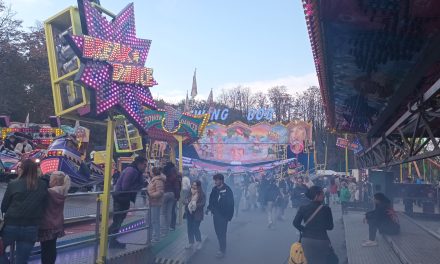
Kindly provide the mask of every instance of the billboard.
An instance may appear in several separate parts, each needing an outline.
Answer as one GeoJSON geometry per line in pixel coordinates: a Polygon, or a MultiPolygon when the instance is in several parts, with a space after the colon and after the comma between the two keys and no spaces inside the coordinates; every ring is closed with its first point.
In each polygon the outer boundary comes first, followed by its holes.
{"type": "Polygon", "coordinates": [[[261,123],[251,126],[238,121],[226,126],[216,123],[210,123],[205,130],[204,135],[193,145],[200,159],[207,160],[235,165],[243,165],[256,163],[269,162],[287,158],[287,151],[297,155],[305,151],[306,142],[312,142],[312,124],[302,121],[295,121],[285,125],[278,123],[273,124],[267,123],[261,123]]]}

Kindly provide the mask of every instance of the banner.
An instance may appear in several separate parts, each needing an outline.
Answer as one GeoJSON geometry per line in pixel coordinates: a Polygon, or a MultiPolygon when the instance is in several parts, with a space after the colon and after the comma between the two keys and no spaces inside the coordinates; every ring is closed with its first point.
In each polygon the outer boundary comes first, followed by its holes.
{"type": "Polygon", "coordinates": [[[356,139],[352,142],[351,143],[348,139],[342,138],[337,138],[336,145],[337,146],[341,148],[347,148],[350,150],[354,151],[355,155],[356,154],[363,150],[363,149],[358,139],[356,139]]]}
{"type": "Polygon", "coordinates": [[[287,152],[291,152],[297,155],[304,152],[306,143],[312,141],[312,124],[302,121],[296,121],[285,125],[278,123],[274,124],[262,123],[250,126],[241,122],[235,122],[227,126],[216,123],[210,123],[205,130],[205,134],[193,145],[200,159],[207,160],[235,165],[242,165],[267,162],[283,159],[287,159],[287,152]]]}

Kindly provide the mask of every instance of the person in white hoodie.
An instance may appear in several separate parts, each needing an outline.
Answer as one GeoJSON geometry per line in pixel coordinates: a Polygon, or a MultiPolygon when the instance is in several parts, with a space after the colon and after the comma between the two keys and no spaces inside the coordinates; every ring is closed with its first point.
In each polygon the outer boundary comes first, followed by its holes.
{"type": "Polygon", "coordinates": [[[31,145],[29,143],[27,139],[26,138],[23,142],[17,143],[17,145],[15,147],[14,152],[20,155],[24,154],[25,153],[31,152],[33,149],[31,145]]]}
{"type": "Polygon", "coordinates": [[[44,214],[39,228],[38,237],[38,241],[40,241],[41,247],[41,260],[42,264],[53,264],[56,262],[57,254],[56,243],[57,239],[65,235],[64,230],[64,205],[71,183],[70,177],[60,171],[55,171],[50,176],[48,195],[48,199],[44,214]]]}
{"type": "Polygon", "coordinates": [[[190,178],[186,175],[184,175],[182,179],[182,193],[181,197],[184,199],[185,199],[190,195],[191,189],[191,182],[190,178]]]}

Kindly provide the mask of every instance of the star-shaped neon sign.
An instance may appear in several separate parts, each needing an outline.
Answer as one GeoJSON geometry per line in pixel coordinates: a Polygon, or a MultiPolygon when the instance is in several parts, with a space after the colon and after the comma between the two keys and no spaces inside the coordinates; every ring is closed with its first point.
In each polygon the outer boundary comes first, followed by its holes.
{"type": "Polygon", "coordinates": [[[157,84],[152,75],[153,70],[144,67],[150,46],[151,40],[136,38],[134,14],[134,7],[131,3],[119,13],[112,21],[108,21],[88,0],[79,0],[79,5],[83,5],[82,12],[83,30],[88,35],[74,36],[65,36],[82,61],[81,70],[76,79],[78,81],[94,90],[96,95],[96,110],[97,114],[103,113],[114,107],[120,107],[140,127],[144,127],[144,106],[156,109],[156,105],[148,88],[157,84]]]}

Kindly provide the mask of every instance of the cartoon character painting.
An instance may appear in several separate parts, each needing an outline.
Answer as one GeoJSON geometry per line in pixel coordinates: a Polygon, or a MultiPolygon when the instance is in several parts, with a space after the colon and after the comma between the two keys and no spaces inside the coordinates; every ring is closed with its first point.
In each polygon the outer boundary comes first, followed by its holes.
{"type": "Polygon", "coordinates": [[[308,126],[310,126],[306,123],[304,124],[300,123],[292,126],[290,126],[289,131],[289,138],[288,138],[291,151],[295,154],[298,154],[303,152],[305,148],[304,143],[309,140],[309,135],[307,127],[308,126]]]}

